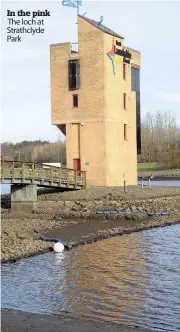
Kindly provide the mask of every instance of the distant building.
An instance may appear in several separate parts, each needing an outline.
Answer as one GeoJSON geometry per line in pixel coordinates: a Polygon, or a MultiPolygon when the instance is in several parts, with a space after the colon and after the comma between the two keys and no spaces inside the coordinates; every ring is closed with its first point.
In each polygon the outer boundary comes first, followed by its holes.
{"type": "Polygon", "coordinates": [[[124,38],[94,20],[78,15],[78,49],[73,50],[71,43],[64,43],[51,45],[51,91],[52,113],[52,123],[58,127],[66,137],[66,153],[67,167],[87,171],[87,186],[122,186],[125,180],[126,185],[137,185],[137,154],[141,152],[140,107],[140,53],[134,49],[124,46],[124,38]]]}
{"type": "Polygon", "coordinates": [[[50,166],[61,167],[61,163],[43,163],[43,168],[50,168],[50,166]]]}

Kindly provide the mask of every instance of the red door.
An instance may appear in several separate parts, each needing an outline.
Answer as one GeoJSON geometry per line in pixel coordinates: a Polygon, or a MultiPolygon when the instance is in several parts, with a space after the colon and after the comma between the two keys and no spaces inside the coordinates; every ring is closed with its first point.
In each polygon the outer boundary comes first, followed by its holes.
{"type": "MultiPolygon", "coordinates": [[[[81,170],[81,166],[80,159],[73,159],[73,168],[76,170],[80,171],[81,170]]],[[[80,176],[80,172],[77,172],[77,175],[80,176]]]]}

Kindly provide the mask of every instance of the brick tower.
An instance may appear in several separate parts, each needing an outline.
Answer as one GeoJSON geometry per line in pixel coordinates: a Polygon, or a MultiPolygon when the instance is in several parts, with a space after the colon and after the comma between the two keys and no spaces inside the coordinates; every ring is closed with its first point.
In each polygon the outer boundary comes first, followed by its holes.
{"type": "Polygon", "coordinates": [[[140,53],[124,45],[124,38],[96,21],[78,15],[78,50],[73,51],[71,43],[55,44],[50,46],[51,54],[51,92],[52,114],[52,124],[57,126],[66,135],[66,153],[67,167],[87,171],[87,186],[123,186],[125,181],[126,185],[137,185],[137,154],[141,152],[140,107],[140,53]]]}

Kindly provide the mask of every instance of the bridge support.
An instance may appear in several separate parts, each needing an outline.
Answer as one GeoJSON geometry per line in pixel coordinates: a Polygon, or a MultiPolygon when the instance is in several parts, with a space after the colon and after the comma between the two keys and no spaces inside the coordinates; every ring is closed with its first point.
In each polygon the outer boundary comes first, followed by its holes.
{"type": "Polygon", "coordinates": [[[26,212],[31,212],[36,208],[37,200],[37,185],[21,185],[16,184],[18,185],[12,185],[11,188],[11,208],[12,212],[19,212],[17,211],[26,212]]]}

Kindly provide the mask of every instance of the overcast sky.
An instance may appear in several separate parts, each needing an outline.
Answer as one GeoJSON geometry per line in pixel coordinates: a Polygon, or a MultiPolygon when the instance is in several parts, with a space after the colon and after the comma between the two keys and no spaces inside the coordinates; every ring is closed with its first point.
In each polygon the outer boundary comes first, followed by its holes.
{"type": "MultiPolygon", "coordinates": [[[[50,62],[49,45],[53,43],[72,42],[77,42],[76,9],[61,6],[61,1],[30,1],[11,1],[4,1],[2,8],[2,34],[3,38],[2,51],[2,90],[1,141],[10,141],[17,142],[23,140],[34,140],[38,139],[54,141],[59,138],[60,132],[55,126],[51,125],[50,80],[50,62]],[[40,36],[22,35],[22,43],[7,43],[6,38],[7,17],[6,13],[7,9],[16,11],[20,9],[32,11],[49,9],[52,15],[44,19],[45,34],[40,36]]],[[[141,84],[141,101],[142,115],[148,111],[153,113],[157,110],[170,110],[176,117],[178,125],[180,125],[180,28],[180,2],[176,1],[163,2],[147,1],[84,1],[80,14],[86,13],[87,17],[98,20],[102,14],[104,18],[103,24],[125,37],[125,45],[140,50],[142,55],[141,84]]]]}

